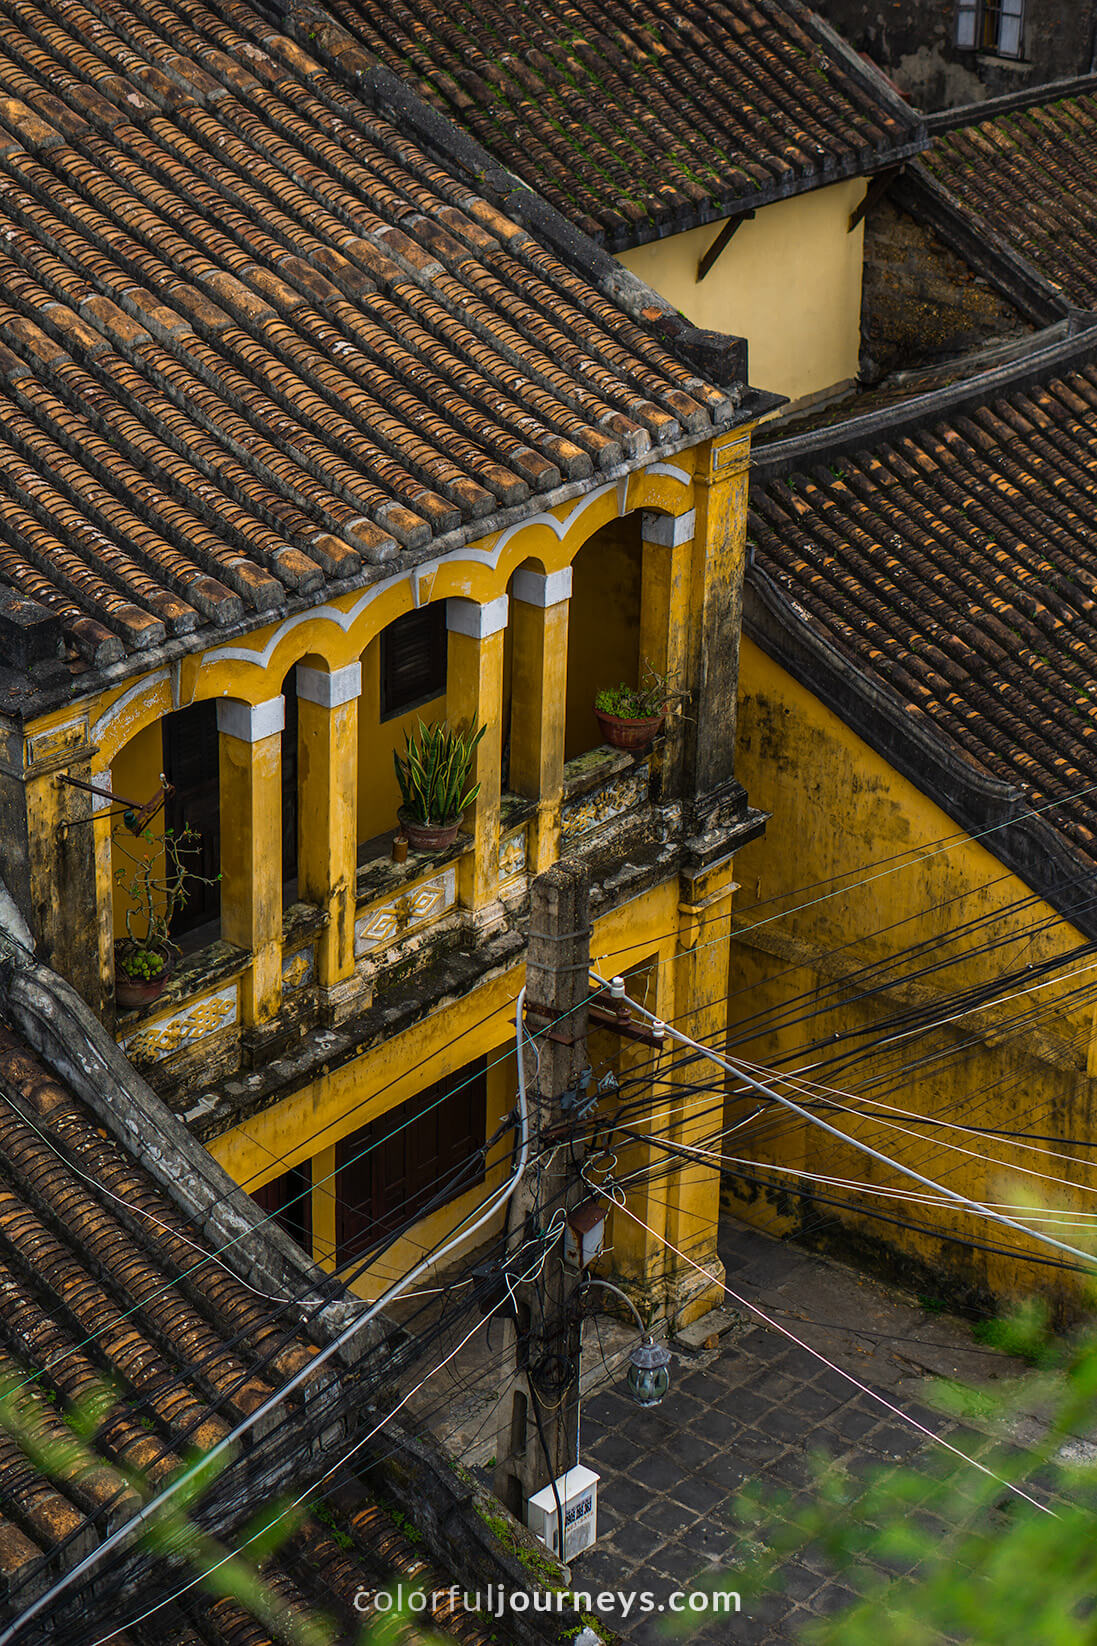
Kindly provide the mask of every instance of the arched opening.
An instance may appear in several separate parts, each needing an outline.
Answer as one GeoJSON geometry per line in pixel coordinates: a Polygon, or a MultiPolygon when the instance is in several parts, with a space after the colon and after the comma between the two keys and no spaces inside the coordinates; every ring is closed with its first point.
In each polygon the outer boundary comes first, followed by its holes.
{"type": "Polygon", "coordinates": [[[168,867],[165,839],[181,842],[181,860],[187,872],[184,898],[171,914],[168,933],[176,945],[189,952],[216,940],[220,932],[220,793],[218,737],[215,702],[201,701],[169,715],[136,733],[115,757],[111,769],[111,792],[141,804],[157,793],[162,781],[170,787],[162,809],[137,835],[130,832],[120,815],[113,819],[112,859],[114,939],[145,935],[149,899],[157,913],[164,914],[166,899],[163,887],[168,867]]]}
{"type": "Polygon", "coordinates": [[[358,808],[359,860],[381,854],[383,840],[396,828],[400,795],[393,764],[393,751],[403,750],[405,732],[412,732],[419,718],[428,722],[446,717],[447,650],[446,605],[444,600],[405,614],[390,624],[367,647],[362,655],[362,688],[359,715],[358,808]]]}
{"type": "Polygon", "coordinates": [[[592,709],[597,691],[623,682],[636,687],[639,677],[642,568],[641,514],[635,513],[602,526],[579,550],[573,562],[573,576],[568,629],[568,660],[564,759],[569,760],[601,745],[603,739],[592,709]]]}

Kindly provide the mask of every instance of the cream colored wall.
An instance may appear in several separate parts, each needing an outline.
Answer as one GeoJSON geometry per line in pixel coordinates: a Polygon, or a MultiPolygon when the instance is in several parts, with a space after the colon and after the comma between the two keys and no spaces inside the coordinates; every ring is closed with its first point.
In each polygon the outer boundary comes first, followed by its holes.
{"type": "Polygon", "coordinates": [[[723,223],[714,223],[622,253],[619,261],[663,295],[697,325],[748,338],[750,381],[760,388],[784,394],[794,401],[818,395],[856,376],[859,359],[863,224],[848,232],[849,218],[865,194],[865,180],[852,179],[774,203],[740,226],[702,283],[696,280],[698,262],[723,229],[723,223]]]}

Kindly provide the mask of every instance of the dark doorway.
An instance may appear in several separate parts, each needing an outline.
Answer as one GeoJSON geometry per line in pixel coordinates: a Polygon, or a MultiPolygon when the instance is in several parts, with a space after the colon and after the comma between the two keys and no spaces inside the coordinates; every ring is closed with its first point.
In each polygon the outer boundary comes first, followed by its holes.
{"type": "Polygon", "coordinates": [[[299,1166],[292,1168],[253,1193],[252,1197],[258,1206],[311,1255],[312,1243],[311,1195],[312,1187],[312,1162],[306,1162],[299,1166]]]}
{"type": "Polygon", "coordinates": [[[199,702],[166,717],[163,723],[164,776],[173,789],[165,801],[165,826],[178,839],[188,827],[196,837],[184,851],[184,860],[193,877],[188,882],[186,903],[172,916],[171,935],[177,939],[209,926],[215,928],[220,919],[220,790],[218,733],[215,700],[199,702]]]}

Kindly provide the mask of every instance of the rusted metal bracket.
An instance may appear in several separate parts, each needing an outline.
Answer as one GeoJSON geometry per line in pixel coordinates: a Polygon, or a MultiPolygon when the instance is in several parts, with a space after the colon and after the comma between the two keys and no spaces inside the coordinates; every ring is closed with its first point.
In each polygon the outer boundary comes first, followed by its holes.
{"type": "Polygon", "coordinates": [[[602,993],[591,1004],[589,1010],[589,1022],[592,1027],[603,1028],[624,1038],[644,1044],[656,1049],[661,1049],[664,1043],[663,1026],[634,1020],[626,1003],[602,993]]]}
{"type": "Polygon", "coordinates": [[[699,260],[697,268],[696,283],[703,281],[741,226],[747,221],[754,218],[755,214],[754,210],[748,210],[727,221],[699,260]]]}
{"type": "Polygon", "coordinates": [[[847,232],[852,233],[872,209],[886,194],[905,168],[901,165],[886,170],[878,174],[869,185],[861,202],[850,215],[847,232]]]}
{"type": "MultiPolygon", "coordinates": [[[[139,802],[122,797],[103,787],[80,780],[62,772],[57,775],[55,781],[71,786],[124,808],[123,820],[132,833],[139,835],[147,825],[158,813],[173,790],[173,785],[163,782],[154,795],[144,802],[139,802]]],[[[70,822],[95,821],[91,818],[70,820],[70,822]]]]}

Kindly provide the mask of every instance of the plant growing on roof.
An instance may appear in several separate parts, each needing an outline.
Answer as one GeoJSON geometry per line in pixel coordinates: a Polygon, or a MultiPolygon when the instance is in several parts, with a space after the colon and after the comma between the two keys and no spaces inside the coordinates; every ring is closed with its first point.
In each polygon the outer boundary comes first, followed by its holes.
{"type": "Polygon", "coordinates": [[[414,735],[405,731],[405,752],[393,751],[394,765],[403,803],[398,815],[412,846],[418,849],[440,849],[454,843],[463,813],[478,797],[481,784],[469,782],[477,747],[486,732],[485,725],[459,732],[444,722],[425,723],[419,718],[414,735]]]}
{"type": "Polygon", "coordinates": [[[613,747],[639,752],[648,748],[661,730],[667,713],[689,699],[689,693],[672,685],[677,671],[658,672],[646,658],[641,666],[639,686],[632,687],[623,682],[614,687],[601,688],[595,696],[594,711],[606,741],[613,747]]]}
{"type": "Polygon", "coordinates": [[[176,952],[169,936],[174,915],[186,905],[192,883],[213,884],[221,878],[198,875],[191,864],[201,837],[187,825],[180,832],[166,829],[158,837],[148,828],[138,836],[152,850],[139,854],[127,845],[125,835],[116,829],[112,837],[116,846],[129,861],[129,869],[119,867],[114,874],[115,883],[127,896],[130,904],[125,913],[126,936],[115,945],[117,1003],[124,1008],[148,1003],[161,993],[172,971],[176,952]],[[158,846],[163,848],[162,866],[158,846]]]}

